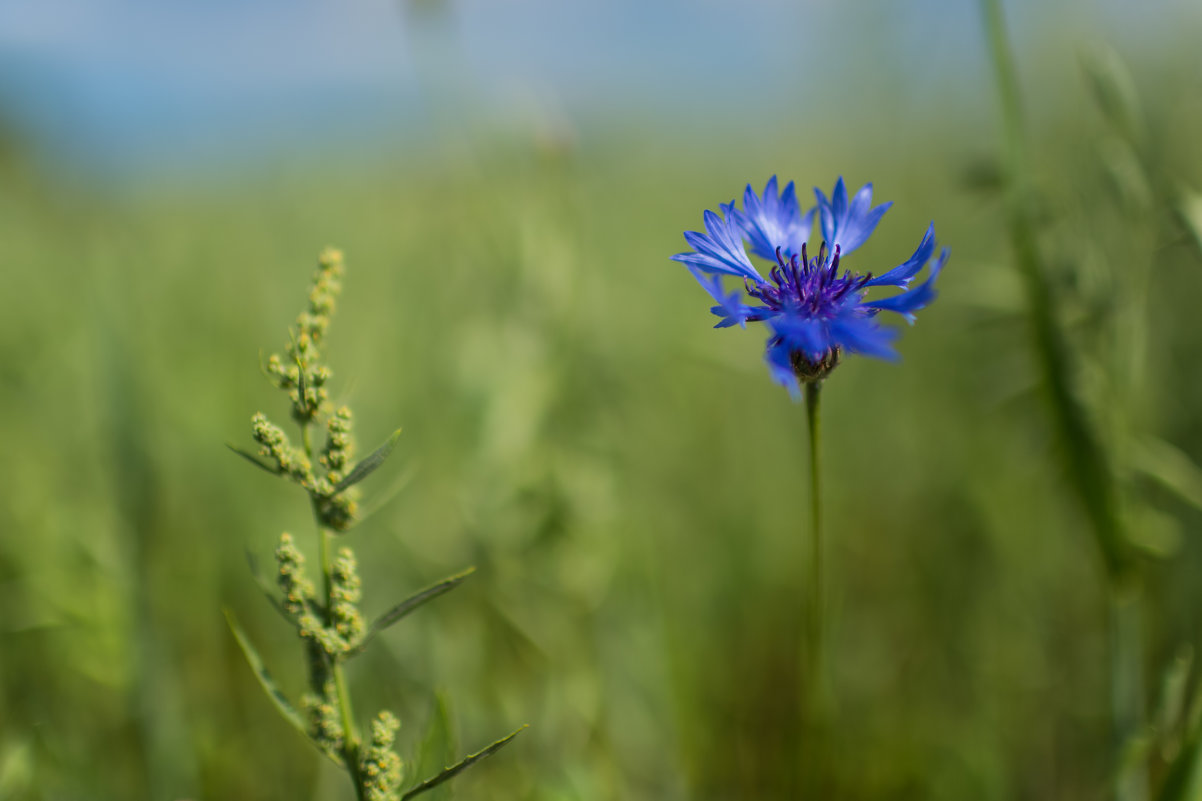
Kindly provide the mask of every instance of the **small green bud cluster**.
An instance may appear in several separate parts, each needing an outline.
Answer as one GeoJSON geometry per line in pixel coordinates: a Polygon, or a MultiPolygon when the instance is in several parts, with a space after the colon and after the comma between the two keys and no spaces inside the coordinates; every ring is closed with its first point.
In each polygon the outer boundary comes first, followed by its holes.
{"type": "Polygon", "coordinates": [[[307,490],[312,498],[320,523],[331,530],[341,532],[348,530],[354,523],[358,510],[358,490],[354,487],[338,490],[338,484],[345,478],[354,450],[352,435],[353,416],[349,408],[343,406],[331,415],[327,423],[327,441],[318,461],[326,471],[324,476],[317,476],[310,460],[302,450],[292,446],[286,434],[259,412],[252,419],[252,436],[261,447],[259,452],[276,470],[307,490]]]}
{"type": "MultiPolygon", "coordinates": [[[[362,594],[355,556],[349,548],[341,548],[330,570],[330,602],[328,619],[323,607],[317,602],[313,585],[304,574],[304,557],[289,534],[283,533],[275,553],[278,566],[278,582],[284,595],[283,608],[294,620],[299,636],[313,647],[311,672],[315,675],[324,673],[322,666],[341,659],[360,644],[366,631],[364,618],[358,606],[362,594]]],[[[323,678],[317,684],[325,683],[323,678]]]]}
{"type": "Polygon", "coordinates": [[[331,617],[335,631],[346,645],[344,650],[350,650],[360,643],[365,632],[365,624],[364,619],[357,605],[361,598],[361,582],[357,572],[357,563],[352,551],[345,547],[340,549],[331,571],[331,617]]]}
{"type": "Polygon", "coordinates": [[[353,455],[354,450],[352,437],[353,417],[351,410],[345,405],[337,409],[327,421],[327,442],[320,458],[321,465],[327,470],[327,478],[335,485],[345,477],[347,468],[353,455]]]}
{"type": "Polygon", "coordinates": [[[301,708],[309,720],[310,734],[320,749],[332,754],[340,754],[344,743],[344,733],[338,708],[336,689],[334,681],[327,681],[323,686],[320,694],[307,693],[301,697],[301,708]]]}
{"type": "Polygon", "coordinates": [[[274,354],[268,359],[267,370],[280,388],[287,391],[292,402],[294,419],[303,425],[308,424],[322,411],[328,400],[326,386],[332,375],[328,367],[320,363],[320,347],[324,340],[341,286],[344,264],[341,251],[328,247],[319,257],[317,270],[310,293],[308,308],[298,316],[293,341],[287,347],[287,361],[274,354]]]}
{"type": "MultiPolygon", "coordinates": [[[[258,456],[239,451],[263,468],[304,488],[319,527],[321,586],[318,590],[306,575],[306,560],[289,533],[282,534],[275,552],[278,585],[284,597],[275,603],[295,628],[302,642],[308,669],[308,690],[299,701],[303,726],[318,748],[347,769],[356,785],[356,798],[372,801],[400,801],[404,766],[394,747],[400,723],[389,711],[381,711],[373,721],[369,741],[360,741],[342,662],[362,651],[369,637],[402,617],[409,608],[457,585],[466,574],[459,575],[394,607],[369,628],[359,608],[362,592],[355,555],[345,546],[331,555],[333,535],[351,528],[357,513],[358,483],[379,467],[392,451],[397,433],[358,464],[354,462],[353,415],[347,406],[331,411],[326,386],[332,373],[321,361],[321,353],[344,270],[341,252],[330,249],[321,254],[306,310],[299,314],[286,357],[271,355],[266,369],[278,387],[289,395],[293,417],[301,429],[302,447],[293,447],[285,433],[260,412],[252,418],[252,435],[259,448],[258,456]],[[315,454],[310,434],[325,416],[325,445],[315,454]]],[[[235,633],[269,693],[293,723],[297,712],[275,686],[235,625],[235,633]]],[[[458,771],[457,767],[417,786],[413,792],[428,789],[458,771]]],[[[511,738],[490,746],[490,752],[511,738]]]]}
{"type": "Polygon", "coordinates": [[[272,424],[261,411],[252,417],[252,435],[255,441],[260,444],[260,455],[269,459],[280,473],[286,475],[294,481],[303,485],[312,483],[314,479],[310,460],[302,451],[292,446],[284,432],[277,426],[272,424]]]}
{"type": "Polygon", "coordinates": [[[371,741],[361,760],[360,771],[366,792],[365,796],[368,801],[395,801],[403,776],[402,761],[393,748],[400,724],[396,717],[387,711],[381,711],[371,725],[371,741]]]}
{"type": "Polygon", "coordinates": [[[284,594],[283,608],[291,615],[298,616],[304,613],[314,601],[315,591],[312,583],[304,574],[304,556],[296,546],[290,534],[283,533],[275,553],[278,566],[278,582],[284,594]]]}

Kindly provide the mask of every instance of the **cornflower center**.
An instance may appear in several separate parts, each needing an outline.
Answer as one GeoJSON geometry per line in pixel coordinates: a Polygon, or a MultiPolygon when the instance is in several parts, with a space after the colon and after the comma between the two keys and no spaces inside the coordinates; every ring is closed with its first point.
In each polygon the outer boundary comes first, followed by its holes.
{"type": "Polygon", "coordinates": [[[804,243],[800,255],[794,254],[787,258],[780,248],[776,249],[777,264],[770,271],[771,284],[747,281],[745,287],[748,294],[764,303],[773,312],[791,314],[807,318],[831,319],[845,296],[862,288],[872,277],[871,273],[861,276],[846,272],[841,277],[838,273],[841,250],[837,244],[829,256],[824,241],[817,256],[810,260],[804,243]]]}
{"type": "MultiPolygon", "coordinates": [[[[829,255],[824,241],[816,257],[811,259],[804,243],[800,253],[785,257],[780,248],[776,249],[777,264],[769,272],[771,283],[746,281],[745,287],[748,294],[762,302],[768,311],[757,319],[783,315],[812,320],[831,320],[836,316],[845,297],[860,290],[872,277],[871,273],[860,276],[849,272],[839,275],[840,249],[837,244],[829,255]]],[[[802,383],[821,381],[838,365],[841,353],[840,347],[832,347],[816,360],[802,350],[790,350],[789,359],[794,373],[802,383]]],[[[776,336],[769,341],[769,346],[780,344],[782,337],[776,336]]]]}

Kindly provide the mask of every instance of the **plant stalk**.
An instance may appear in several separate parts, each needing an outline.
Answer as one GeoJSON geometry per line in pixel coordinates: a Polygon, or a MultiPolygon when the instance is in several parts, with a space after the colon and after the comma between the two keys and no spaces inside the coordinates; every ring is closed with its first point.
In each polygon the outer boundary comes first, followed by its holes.
{"type": "MultiPolygon", "coordinates": [[[[1106,591],[1109,597],[1112,714],[1117,763],[1121,764],[1128,741],[1142,731],[1144,725],[1143,672],[1142,592],[1134,579],[1118,508],[1118,496],[1110,461],[1094,424],[1072,389],[1070,348],[1055,313],[1055,303],[1038,247],[1035,216],[1030,204],[1029,168],[1024,142],[1017,73],[1009,44],[1000,0],[980,0],[999,95],[1005,151],[1005,208],[1008,233],[1026,294],[1035,355],[1065,459],[1070,484],[1090,521],[1105,570],[1106,591]]],[[[1146,765],[1142,763],[1124,772],[1116,790],[1117,801],[1145,801],[1148,796],[1146,765]]]]}
{"type": "MultiPolygon", "coordinates": [[[[343,760],[352,781],[358,801],[366,801],[365,789],[359,770],[359,738],[355,727],[350,693],[341,662],[336,658],[331,658],[330,670],[335,687],[343,732],[343,760]]],[[[323,593],[325,601],[325,624],[330,627],[334,626],[333,611],[334,601],[331,550],[331,541],[334,535],[320,523],[315,498],[312,503],[315,520],[318,526],[320,567],[323,579],[323,593]]],[[[302,425],[303,446],[307,457],[312,459],[312,448],[308,425],[302,425]]]]}
{"type": "Polygon", "coordinates": [[[809,571],[807,612],[808,616],[806,662],[809,674],[807,681],[811,688],[812,701],[816,700],[822,688],[822,670],[825,641],[824,610],[825,593],[824,580],[824,545],[822,531],[820,455],[820,398],[821,382],[814,381],[805,383],[805,392],[809,447],[810,497],[811,524],[810,541],[811,549],[809,571]]]}

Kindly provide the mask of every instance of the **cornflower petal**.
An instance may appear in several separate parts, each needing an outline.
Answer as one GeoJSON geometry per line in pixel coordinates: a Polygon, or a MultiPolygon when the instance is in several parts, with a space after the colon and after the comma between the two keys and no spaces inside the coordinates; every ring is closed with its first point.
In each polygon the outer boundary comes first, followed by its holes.
{"type": "Polygon", "coordinates": [[[697,267],[707,272],[728,274],[748,278],[760,283],[764,280],[752,265],[746,253],[741,234],[729,216],[725,219],[712,211],[706,209],[704,218],[707,234],[691,231],[684,233],[685,239],[695,252],[677,254],[671,257],[675,261],[697,267]]]}
{"type": "Polygon", "coordinates": [[[735,325],[745,328],[746,322],[755,310],[741,303],[742,294],[736,291],[726,295],[720,276],[715,274],[707,274],[697,267],[691,265],[687,267],[697,280],[718,304],[711,308],[712,314],[724,318],[713,327],[723,328],[735,325]]]}
{"type": "Polygon", "coordinates": [[[890,286],[907,287],[911,279],[918,273],[931,257],[935,247],[934,226],[932,221],[914,254],[904,263],[886,272],[867,281],[863,286],[890,286]]]}
{"type": "Polygon", "coordinates": [[[781,192],[775,175],[767,181],[761,196],[748,184],[740,211],[733,202],[720,204],[721,215],[711,211],[704,212],[706,233],[686,232],[684,237],[694,251],[671,257],[685,264],[716,304],[710,310],[721,319],[716,327],[746,326],[747,322],[764,321],[771,332],[765,347],[765,361],[774,380],[799,399],[802,384],[821,381],[837,366],[844,351],[893,361],[899,358],[893,344],[900,332],[880,324],[878,312],[891,310],[913,323],[914,313],[936,298],[934,286],[949,254],[945,247],[923,283],[911,289],[910,282],[926,267],[936,248],[933,222],[909,259],[878,276],[858,274],[845,269],[845,256],[868,240],[890,203],[872,208],[872,184],[866,184],[849,199],[845,182],[839,177],[829,199],[819,189],[814,189],[824,241],[812,257],[806,248],[815,209],[803,215],[792,181],[781,192]],[[905,290],[891,298],[867,301],[865,289],[876,286],[894,286],[905,290]],[[753,267],[744,242],[754,255],[774,262],[767,281],[753,267]],[[723,284],[725,274],[742,279],[746,297],[738,291],[728,293],[723,284]]]}
{"type": "Polygon", "coordinates": [[[899,355],[891,344],[899,335],[896,329],[879,326],[872,317],[850,314],[843,315],[831,322],[830,326],[832,337],[843,347],[852,352],[892,361],[899,360],[899,355]]]}
{"type": "Polygon", "coordinates": [[[913,312],[925,307],[937,297],[937,293],[934,288],[934,282],[941,271],[949,254],[949,250],[944,247],[939,257],[932,266],[927,280],[913,289],[895,296],[862,304],[866,307],[874,309],[892,311],[902,315],[911,325],[916,320],[913,312]]]}
{"type": "Polygon", "coordinates": [[[808,240],[813,218],[813,208],[803,216],[796,194],[795,185],[791,180],[782,192],[777,192],[777,176],[772,176],[767,183],[761,200],[749,183],[745,189],[743,212],[732,208],[733,216],[755,255],[768,260],[775,260],[778,249],[788,257],[800,253],[801,246],[808,240]]]}
{"type": "Polygon", "coordinates": [[[863,244],[873,232],[883,215],[893,203],[888,202],[871,209],[872,183],[867,184],[859,190],[849,205],[846,187],[841,176],[837,181],[829,201],[819,189],[814,189],[818,204],[824,238],[830,247],[839,246],[843,254],[849,253],[863,244]]]}
{"type": "Polygon", "coordinates": [[[788,390],[792,399],[796,401],[801,399],[800,383],[793,368],[789,348],[783,344],[769,345],[765,353],[765,360],[773,380],[788,390]]]}

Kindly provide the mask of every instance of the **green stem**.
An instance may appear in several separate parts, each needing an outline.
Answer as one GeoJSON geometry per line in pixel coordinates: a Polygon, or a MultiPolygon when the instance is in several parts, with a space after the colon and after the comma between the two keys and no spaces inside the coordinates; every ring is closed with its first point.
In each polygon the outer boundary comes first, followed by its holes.
{"type": "MultiPolygon", "coordinates": [[[[1130,738],[1140,732],[1144,726],[1143,673],[1142,594],[1133,575],[1118,508],[1118,495],[1108,455],[1086,409],[1076,396],[1071,385],[1072,368],[1068,342],[1055,313],[1055,303],[1038,246],[1028,184],[1030,172],[1024,142],[1017,75],[1010,50],[1000,0],[980,0],[997,83],[1005,142],[1007,188],[1005,206],[1008,233],[1027,296],[1035,355],[1048,396],[1054,425],[1061,441],[1069,479],[1092,526],[1106,572],[1107,591],[1110,599],[1112,716],[1119,761],[1130,738]]],[[[1142,763],[1125,772],[1116,790],[1117,801],[1142,801],[1148,797],[1146,765],[1142,763]]]]}
{"type": "Polygon", "coordinates": [[[1126,764],[1127,750],[1133,738],[1141,733],[1145,712],[1144,693],[1142,595],[1137,588],[1111,586],[1110,590],[1111,632],[1111,686],[1112,696],[1114,747],[1119,759],[1120,772],[1115,790],[1116,801],[1144,801],[1148,796],[1148,774],[1146,762],[1141,759],[1130,765],[1126,764]]]}
{"type": "MultiPolygon", "coordinates": [[[[341,662],[332,657],[330,668],[338,704],[343,732],[343,761],[352,780],[358,801],[366,801],[365,788],[359,769],[359,738],[355,727],[350,693],[341,662]]],[[[327,627],[334,627],[333,571],[331,554],[333,534],[321,524],[315,498],[311,503],[318,526],[320,567],[323,579],[323,592],[325,603],[325,623],[327,627]]],[[[309,424],[302,424],[302,442],[307,457],[313,459],[309,424]]]]}
{"type": "Polygon", "coordinates": [[[805,391],[809,446],[810,496],[811,520],[811,552],[808,587],[808,665],[810,669],[810,683],[815,693],[820,690],[824,643],[824,607],[825,595],[823,570],[824,550],[821,521],[820,438],[820,382],[806,382],[805,391]]]}
{"type": "Polygon", "coordinates": [[[793,796],[814,797],[824,794],[823,773],[828,764],[828,743],[826,730],[828,691],[825,663],[825,610],[824,543],[822,531],[821,496],[820,381],[804,383],[808,430],[810,489],[810,538],[803,639],[804,650],[801,656],[802,681],[800,685],[800,750],[797,761],[793,796]]]}

